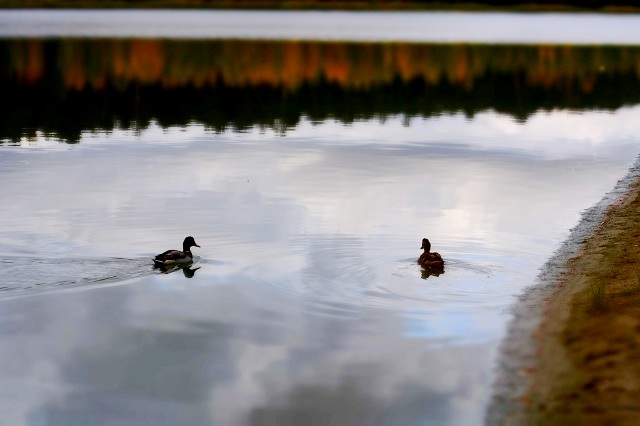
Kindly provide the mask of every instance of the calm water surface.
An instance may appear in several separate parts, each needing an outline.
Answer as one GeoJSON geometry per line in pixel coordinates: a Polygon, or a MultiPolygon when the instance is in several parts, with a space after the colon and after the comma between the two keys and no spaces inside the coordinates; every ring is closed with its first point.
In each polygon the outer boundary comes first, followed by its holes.
{"type": "Polygon", "coordinates": [[[2,417],[10,423],[63,423],[71,419],[114,422],[144,419],[155,423],[294,424],[302,416],[312,423],[479,424],[490,394],[493,360],[509,316],[504,312],[576,221],[580,211],[594,203],[619,179],[636,156],[637,107],[612,112],[538,113],[524,124],[494,113],[482,113],[471,121],[460,115],[416,120],[361,121],[348,126],[329,121],[314,125],[305,121],[284,136],[268,131],[210,134],[200,126],[84,135],[80,144],[71,146],[39,137],[36,143],[2,147],[1,180],[13,183],[3,188],[0,241],[2,296],[2,417]],[[150,256],[176,246],[190,233],[201,244],[192,274],[153,272],[150,256]],[[448,259],[444,275],[428,277],[415,262],[423,235],[448,259]]]}
{"type": "Polygon", "coordinates": [[[633,14],[559,13],[379,12],[326,11],[168,10],[103,10],[98,12],[90,10],[1,10],[0,15],[0,37],[130,37],[151,38],[308,40],[457,43],[586,44],[637,45],[640,34],[640,17],[633,14]]]}
{"type": "MultiPolygon", "coordinates": [[[[320,424],[481,425],[490,396],[497,350],[510,318],[507,309],[577,222],[582,210],[598,202],[638,157],[639,113],[634,90],[611,91],[610,81],[638,81],[634,73],[607,63],[617,74],[583,72],[569,85],[571,61],[534,76],[510,91],[486,84],[490,71],[464,78],[425,83],[371,80],[365,85],[334,69],[378,70],[379,62],[357,62],[373,48],[365,46],[349,61],[333,63],[318,80],[291,73],[277,74],[266,53],[259,69],[238,82],[222,76],[209,84],[188,66],[169,76],[167,68],[144,68],[168,52],[188,51],[183,45],[165,51],[146,40],[142,53],[118,56],[105,68],[69,44],[42,47],[40,40],[1,44],[0,53],[16,60],[0,73],[0,85],[11,89],[0,132],[0,178],[3,182],[0,224],[0,422],[8,424],[320,424]],[[191,268],[164,273],[153,269],[152,255],[179,246],[186,235],[193,235],[201,247],[191,268]],[[429,275],[416,264],[421,238],[426,236],[447,261],[444,275],[429,275]],[[244,110],[227,99],[249,99],[244,110]],[[262,100],[275,108],[256,112],[262,100]],[[228,120],[220,109],[235,105],[228,120]],[[281,88],[299,76],[301,84],[281,88]],[[186,98],[177,75],[185,77],[186,98]]],[[[612,58],[635,56],[636,50],[616,50],[612,58]]],[[[468,58],[468,51],[457,48],[451,58],[468,58]]],[[[501,81],[514,82],[509,70],[499,73],[501,81]]],[[[418,74],[426,79],[438,67],[434,65],[418,74]]],[[[113,51],[128,51],[128,44],[114,44],[113,51]]]]}

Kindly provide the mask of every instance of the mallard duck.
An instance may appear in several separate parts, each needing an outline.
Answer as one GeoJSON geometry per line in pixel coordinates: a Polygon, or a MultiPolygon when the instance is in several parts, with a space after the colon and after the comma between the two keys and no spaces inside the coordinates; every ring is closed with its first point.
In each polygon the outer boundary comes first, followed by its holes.
{"type": "Polygon", "coordinates": [[[420,256],[418,260],[419,264],[426,268],[435,269],[442,269],[444,266],[444,261],[439,253],[435,252],[430,252],[431,244],[427,238],[423,238],[421,247],[424,251],[420,256]]]}
{"type": "Polygon", "coordinates": [[[195,241],[191,235],[185,238],[183,245],[183,251],[175,250],[168,250],[154,257],[154,262],[156,266],[167,266],[172,265],[178,263],[183,263],[181,264],[192,262],[193,256],[190,250],[192,246],[200,247],[195,241]]]}

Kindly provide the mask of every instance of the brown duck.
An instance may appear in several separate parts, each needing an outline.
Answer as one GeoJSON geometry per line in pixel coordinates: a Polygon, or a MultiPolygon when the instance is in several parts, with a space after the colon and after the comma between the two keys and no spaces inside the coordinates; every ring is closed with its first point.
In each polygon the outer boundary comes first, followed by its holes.
{"type": "Polygon", "coordinates": [[[431,252],[431,244],[427,238],[423,238],[421,247],[424,251],[420,256],[418,260],[419,264],[426,268],[435,269],[442,269],[444,266],[444,261],[439,253],[435,252],[431,252]]]}

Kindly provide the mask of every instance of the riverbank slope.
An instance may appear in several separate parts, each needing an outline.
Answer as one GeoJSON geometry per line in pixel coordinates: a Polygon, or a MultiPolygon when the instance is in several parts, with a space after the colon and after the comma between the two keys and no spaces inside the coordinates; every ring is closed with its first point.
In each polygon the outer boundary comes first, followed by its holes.
{"type": "Polygon", "coordinates": [[[640,386],[640,185],[636,167],[610,198],[613,202],[599,212],[595,208],[586,213],[580,230],[572,232],[571,245],[578,249],[565,259],[551,260],[544,268],[562,268],[555,271],[543,271],[542,287],[527,294],[540,297],[537,315],[541,317],[536,323],[533,342],[525,342],[520,334],[533,324],[531,311],[518,319],[518,311],[503,349],[502,383],[498,384],[498,397],[489,413],[489,423],[505,425],[518,424],[640,424],[640,402],[637,397],[640,386]],[[553,283],[544,286],[544,272],[551,273],[553,283]]]}
{"type": "Polygon", "coordinates": [[[555,294],[550,298],[540,327],[537,333],[538,349],[531,388],[525,400],[526,416],[530,423],[541,424],[640,424],[640,402],[637,397],[640,388],[640,182],[635,182],[621,201],[610,206],[601,225],[585,243],[582,253],[571,260],[555,294]]]}

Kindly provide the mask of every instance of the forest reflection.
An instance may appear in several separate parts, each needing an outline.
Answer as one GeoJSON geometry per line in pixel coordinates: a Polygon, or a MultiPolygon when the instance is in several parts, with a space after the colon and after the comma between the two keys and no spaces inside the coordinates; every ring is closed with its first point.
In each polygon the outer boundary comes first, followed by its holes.
{"type": "Polygon", "coordinates": [[[460,44],[354,43],[276,41],[178,41],[174,40],[68,39],[56,40],[17,39],[0,41],[0,88],[4,95],[0,117],[0,140],[16,141],[34,136],[38,131],[71,142],[78,141],[82,130],[110,130],[116,127],[141,129],[154,120],[163,126],[180,126],[196,121],[217,132],[230,128],[241,130],[257,126],[283,131],[297,124],[303,115],[315,121],[333,118],[346,123],[359,119],[397,115],[426,117],[442,113],[459,112],[472,116],[479,111],[490,109],[509,114],[522,121],[539,109],[565,108],[578,109],[613,109],[640,101],[640,47],[518,46],[460,44]]]}

